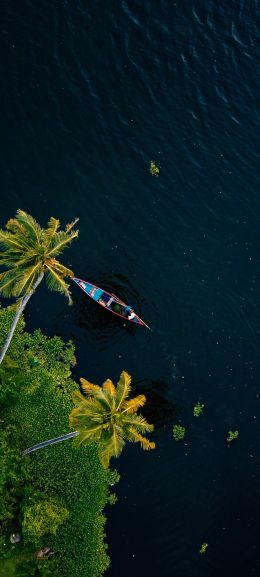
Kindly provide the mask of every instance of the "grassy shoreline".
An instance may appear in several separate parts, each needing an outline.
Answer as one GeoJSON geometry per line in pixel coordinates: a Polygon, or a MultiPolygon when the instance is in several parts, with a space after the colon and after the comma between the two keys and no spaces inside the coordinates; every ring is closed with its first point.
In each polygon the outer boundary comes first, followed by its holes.
{"type": "MultiPolygon", "coordinates": [[[[79,387],[71,378],[71,368],[75,364],[74,349],[71,343],[66,344],[58,337],[47,338],[38,330],[32,335],[23,330],[25,321],[21,320],[0,373],[1,387],[1,414],[2,426],[0,459],[1,463],[0,554],[5,560],[5,577],[19,576],[64,577],[101,577],[109,564],[104,528],[105,518],[103,511],[106,504],[113,501],[109,491],[109,485],[117,481],[117,472],[102,469],[94,445],[77,449],[72,440],[46,448],[27,457],[21,457],[21,450],[38,442],[69,432],[68,416],[73,406],[70,393],[79,387]],[[36,552],[47,545],[56,553],[48,559],[36,560],[36,552]],[[22,535],[22,541],[11,549],[10,535],[14,531],[22,535]],[[62,513],[65,517],[61,523],[62,513]]],[[[0,335],[3,343],[13,313],[10,308],[0,310],[0,335]]]]}

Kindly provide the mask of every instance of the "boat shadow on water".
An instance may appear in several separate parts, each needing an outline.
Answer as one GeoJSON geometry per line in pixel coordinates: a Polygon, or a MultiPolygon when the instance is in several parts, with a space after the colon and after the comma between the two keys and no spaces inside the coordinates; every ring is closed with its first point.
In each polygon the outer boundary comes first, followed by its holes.
{"type": "MultiPolygon", "coordinates": [[[[135,322],[129,322],[130,318],[128,314],[124,312],[124,308],[128,307],[129,311],[133,309],[138,318],[141,315],[138,304],[141,298],[136,291],[128,297],[128,291],[124,288],[124,296],[122,286],[118,286],[114,281],[113,286],[109,286],[110,283],[104,281],[102,286],[106,288],[101,289],[97,289],[97,291],[103,292],[102,298],[96,299],[88,292],[84,290],[83,282],[76,284],[87,294],[80,296],[75,293],[74,300],[74,314],[75,324],[79,327],[94,330],[112,330],[118,327],[123,327],[129,331],[134,330],[134,325],[139,324],[135,322]],[[96,306],[101,304],[103,300],[103,296],[106,292],[114,297],[114,301],[110,307],[104,306],[96,306]],[[96,302],[89,302],[88,296],[96,302]],[[123,304],[131,302],[131,306],[123,304]]],[[[93,283],[93,287],[98,286],[93,283]]],[[[101,284],[102,281],[96,281],[101,284]]]]}

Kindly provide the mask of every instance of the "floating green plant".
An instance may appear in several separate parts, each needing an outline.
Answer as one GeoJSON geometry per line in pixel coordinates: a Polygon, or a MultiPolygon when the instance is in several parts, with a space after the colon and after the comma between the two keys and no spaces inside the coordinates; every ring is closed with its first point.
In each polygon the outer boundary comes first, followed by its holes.
{"type": "Polygon", "coordinates": [[[202,554],[205,554],[206,550],[208,546],[208,543],[205,542],[203,543],[202,544],[199,552],[202,554]]]}
{"type": "Polygon", "coordinates": [[[199,401],[194,407],[193,412],[194,416],[197,417],[198,417],[203,414],[204,404],[200,403],[199,401]]]}
{"type": "Polygon", "coordinates": [[[174,425],[173,430],[173,436],[176,441],[181,440],[183,440],[185,435],[185,427],[178,425],[174,425]]]}
{"type": "Polygon", "coordinates": [[[228,432],[227,441],[229,443],[236,439],[238,437],[239,433],[239,431],[237,430],[235,431],[230,431],[228,432]]]}
{"type": "Polygon", "coordinates": [[[151,161],[150,164],[150,171],[151,175],[155,176],[159,176],[160,170],[159,168],[154,161],[151,161]]]}

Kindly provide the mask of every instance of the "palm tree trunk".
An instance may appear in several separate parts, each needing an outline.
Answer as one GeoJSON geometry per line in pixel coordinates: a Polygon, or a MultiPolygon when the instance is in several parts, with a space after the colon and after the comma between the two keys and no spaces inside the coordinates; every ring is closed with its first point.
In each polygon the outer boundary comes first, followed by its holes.
{"type": "Polygon", "coordinates": [[[46,447],[46,446],[58,443],[68,439],[73,438],[79,434],[78,430],[73,432],[69,433],[62,436],[45,441],[31,447],[23,451],[22,454],[24,456],[38,450],[38,449],[46,447]]]}
{"type": "Polygon", "coordinates": [[[0,364],[1,364],[9,347],[15,330],[22,313],[25,308],[26,305],[36,289],[42,280],[44,276],[44,275],[43,271],[37,279],[31,291],[23,298],[18,307],[5,342],[5,343],[0,354],[0,364]]]}

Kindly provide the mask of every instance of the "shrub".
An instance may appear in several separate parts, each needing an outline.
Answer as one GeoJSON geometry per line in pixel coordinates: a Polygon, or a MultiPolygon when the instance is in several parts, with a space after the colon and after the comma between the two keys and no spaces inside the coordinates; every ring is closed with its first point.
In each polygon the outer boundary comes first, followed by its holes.
{"type": "Polygon", "coordinates": [[[31,505],[25,506],[23,510],[23,514],[22,531],[26,541],[33,542],[37,545],[41,537],[47,534],[56,535],[58,528],[69,516],[69,512],[61,503],[58,499],[50,498],[48,499],[43,499],[36,503],[31,505]]]}

